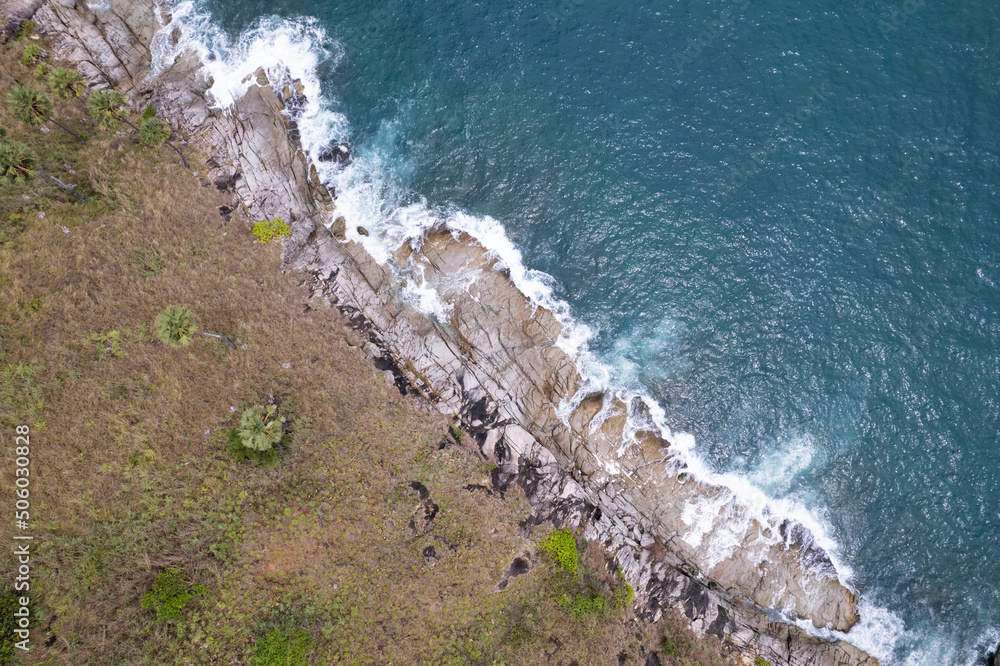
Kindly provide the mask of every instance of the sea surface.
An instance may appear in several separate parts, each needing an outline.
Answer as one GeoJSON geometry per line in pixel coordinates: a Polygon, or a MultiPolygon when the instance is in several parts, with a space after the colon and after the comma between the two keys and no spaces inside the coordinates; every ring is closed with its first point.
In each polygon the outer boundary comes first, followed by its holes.
{"type": "MultiPolygon", "coordinates": [[[[320,165],[337,190],[341,215],[373,232],[364,242],[375,252],[442,219],[474,231],[519,269],[525,291],[559,309],[596,380],[655,399],[672,431],[694,436],[694,454],[711,470],[807,513],[830,544],[845,579],[860,592],[862,622],[845,637],[889,664],[971,665],[1000,641],[1000,32],[1000,6],[993,0],[725,0],[687,1],[553,0],[548,2],[444,0],[199,0],[178,3],[173,18],[188,25],[187,41],[204,52],[223,106],[246,74],[280,60],[306,82],[310,103],[300,126],[311,155],[334,143],[350,145],[349,165],[320,165]]],[[[432,292],[409,294],[430,313],[437,307],[432,292]]]]}

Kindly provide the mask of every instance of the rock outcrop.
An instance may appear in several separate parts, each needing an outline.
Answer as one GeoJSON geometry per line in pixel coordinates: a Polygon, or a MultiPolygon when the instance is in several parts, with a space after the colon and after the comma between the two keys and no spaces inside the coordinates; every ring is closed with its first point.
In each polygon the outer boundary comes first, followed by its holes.
{"type": "Polygon", "coordinates": [[[193,53],[173,53],[169,45],[177,43],[176,27],[167,32],[152,0],[108,0],[93,10],[71,0],[50,0],[35,13],[35,21],[61,56],[74,60],[93,85],[111,85],[180,127],[210,152],[209,177],[221,189],[231,189],[252,217],[281,217],[292,223],[293,233],[284,248],[286,262],[309,273],[314,297],[335,306],[368,332],[381,358],[391,357],[400,384],[408,384],[443,411],[459,414],[483,453],[500,461],[493,482],[500,489],[514,482],[524,487],[540,519],[581,527],[590,539],[600,539],[615,556],[648,616],[655,619],[665,607],[681,608],[699,630],[716,634],[737,648],[762,655],[773,663],[841,666],[878,663],[850,644],[817,639],[781,617],[804,618],[816,626],[846,631],[857,621],[857,598],[838,578],[831,561],[805,528],[760,511],[751,517],[729,489],[695,481],[666,435],[658,430],[645,403],[589,390],[573,359],[556,344],[563,329],[555,316],[518,291],[505,267],[472,237],[445,227],[427,233],[417,248],[407,244],[396,249],[390,264],[380,264],[359,244],[346,239],[345,229],[352,223],[337,214],[334,195],[323,185],[296,139],[295,110],[302,108],[301,90],[278,70],[259,70],[248,77],[246,92],[227,110],[212,109],[208,82],[193,53]],[[405,296],[414,275],[437,291],[447,316],[432,318],[415,309],[405,296]]]}

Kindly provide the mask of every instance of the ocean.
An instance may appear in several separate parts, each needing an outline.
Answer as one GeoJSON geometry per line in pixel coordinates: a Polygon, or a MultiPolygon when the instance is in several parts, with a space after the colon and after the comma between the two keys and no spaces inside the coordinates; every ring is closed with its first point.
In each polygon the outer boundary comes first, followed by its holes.
{"type": "MultiPolygon", "coordinates": [[[[201,49],[214,80],[213,95],[224,106],[254,68],[282,63],[305,82],[310,103],[299,126],[311,156],[334,144],[348,146],[349,163],[318,162],[355,239],[384,261],[393,246],[442,220],[482,238],[511,268],[520,287],[567,322],[565,348],[576,351],[593,382],[650,397],[708,473],[804,516],[831,549],[840,572],[859,593],[862,622],[843,637],[889,664],[972,665],[1000,641],[1000,136],[1000,7],[993,2],[724,0],[623,3],[611,0],[494,1],[330,0],[185,1],[174,6],[173,19],[186,27],[186,43],[201,49]]],[[[430,314],[438,307],[433,290],[415,285],[407,297],[430,314]]]]}

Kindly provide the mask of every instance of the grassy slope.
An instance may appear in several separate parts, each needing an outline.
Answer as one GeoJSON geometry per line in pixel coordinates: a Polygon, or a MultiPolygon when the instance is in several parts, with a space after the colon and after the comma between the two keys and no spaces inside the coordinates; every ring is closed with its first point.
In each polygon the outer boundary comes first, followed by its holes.
{"type": "MultiPolygon", "coordinates": [[[[531,510],[513,489],[503,497],[464,486],[488,483],[489,465],[464,446],[448,446],[448,423],[390,386],[357,348],[361,341],[331,309],[307,309],[303,276],[281,271],[278,246],[254,244],[247,221],[223,222],[216,207],[232,201],[183,169],[173,152],[140,148],[132,135],[98,134],[79,100],[55,105],[62,123],[91,136],[85,147],[52,126],[48,134],[20,125],[0,110],[0,125],[41,153],[44,167],[89,195],[87,206],[39,180],[24,188],[0,190],[0,424],[8,440],[19,422],[32,425],[33,588],[39,620],[25,664],[251,663],[256,644],[272,628],[305,632],[308,663],[611,664],[624,651],[630,663],[645,663],[639,645],[659,645],[663,629],[638,623],[611,605],[579,621],[557,604],[560,594],[577,588],[545,557],[501,592],[490,593],[516,556],[535,553],[548,527],[529,535],[517,525],[531,510]],[[226,453],[226,434],[244,407],[271,401],[293,420],[294,446],[273,468],[235,460],[226,453]],[[164,622],[139,605],[158,572],[176,566],[208,590],[188,603],[180,619],[164,622]],[[187,349],[168,348],[150,333],[155,315],[168,304],[185,304],[197,313],[200,328],[231,336],[239,350],[202,336],[187,349]],[[410,482],[423,482],[431,496],[422,502],[410,482]],[[438,562],[426,561],[425,550],[433,545],[438,562]]],[[[42,87],[34,68],[20,65],[20,43],[0,49],[0,90],[5,92],[15,79],[42,87]]],[[[597,589],[609,595],[614,583],[597,548],[586,551],[597,589]]],[[[705,646],[675,626],[672,640],[688,643],[686,663],[705,646]]],[[[11,520],[2,519],[0,537],[9,544],[11,520]]],[[[14,571],[10,555],[4,555],[3,571],[14,571]]],[[[722,663],[721,658],[704,656],[697,663],[722,663]]],[[[192,150],[192,169],[204,161],[192,150]]],[[[3,505],[13,498],[6,483],[3,505]]]]}

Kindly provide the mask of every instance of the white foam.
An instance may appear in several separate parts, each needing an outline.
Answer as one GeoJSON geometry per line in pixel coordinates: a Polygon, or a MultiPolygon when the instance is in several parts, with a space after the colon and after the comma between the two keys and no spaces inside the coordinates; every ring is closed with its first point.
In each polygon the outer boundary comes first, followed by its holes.
{"type": "MultiPolygon", "coordinates": [[[[433,317],[446,318],[449,307],[439,296],[438,286],[425,280],[419,260],[395,266],[391,254],[405,242],[417,249],[428,229],[444,226],[467,233],[483,245],[509,273],[512,282],[538,306],[550,309],[563,326],[557,345],[576,358],[583,380],[578,394],[560,404],[558,414],[565,421],[586,394],[601,390],[630,404],[635,396],[646,403],[650,416],[631,412],[623,437],[627,446],[638,429],[650,429],[650,417],[694,479],[718,486],[719,491],[685,507],[683,519],[690,529],[683,537],[691,545],[706,546],[710,561],[719,561],[731,555],[751,521],[773,526],[784,517],[804,525],[833,561],[841,582],[848,585],[853,572],[837,558],[838,549],[822,520],[793,499],[770,498],[759,486],[776,487],[777,479],[804,472],[813,463],[814,449],[808,437],[793,440],[788,448],[766,460],[748,477],[713,471],[698,454],[693,435],[670,432],[663,409],[635,383],[645,361],[672,353],[682,373],[685,361],[678,352],[685,332],[678,324],[666,318],[647,340],[633,339],[617,349],[618,364],[603,363],[587,348],[594,331],[573,318],[568,304],[555,296],[553,277],[524,265],[523,257],[498,220],[450,207],[435,207],[408,188],[413,166],[394,149],[402,131],[399,119],[385,120],[374,137],[344,166],[318,161],[319,151],[334,142],[348,141],[351,130],[346,117],[336,112],[334,101],[322,94],[317,68],[323,62],[337,63],[344,56],[340,45],[329,40],[315,19],[261,18],[235,41],[226,36],[196,3],[189,0],[175,5],[170,22],[158,34],[152,47],[155,73],[187,47],[197,51],[213,81],[210,91],[217,105],[225,109],[251,84],[250,75],[262,67],[273,77],[301,80],[308,103],[297,118],[303,146],[323,179],[337,187],[337,213],[348,219],[347,238],[361,244],[379,263],[388,264],[403,282],[402,298],[433,317]],[[168,42],[172,27],[181,26],[183,38],[175,47],[168,42]],[[633,359],[639,344],[646,344],[645,357],[633,359]],[[363,226],[368,235],[357,232],[363,226]]],[[[898,641],[911,638],[896,615],[875,606],[864,595],[860,601],[861,623],[848,634],[817,630],[808,622],[799,622],[808,632],[832,639],[843,638],[890,664],[898,641]]],[[[610,474],[624,473],[616,460],[601,461],[610,474]]],[[[775,530],[769,538],[781,539],[775,530]]]]}

